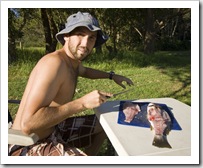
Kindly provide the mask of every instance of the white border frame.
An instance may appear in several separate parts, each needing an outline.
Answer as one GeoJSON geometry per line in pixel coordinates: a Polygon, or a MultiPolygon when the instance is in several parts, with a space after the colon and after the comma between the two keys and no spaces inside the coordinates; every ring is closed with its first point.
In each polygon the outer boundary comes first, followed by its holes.
{"type": "Polygon", "coordinates": [[[36,4],[36,1],[1,1],[1,148],[1,164],[199,164],[200,157],[199,144],[199,75],[199,1],[80,1],[78,4],[78,1],[38,1],[36,4]],[[8,28],[8,8],[42,8],[40,7],[49,8],[63,8],[67,6],[69,8],[139,8],[191,8],[191,40],[192,44],[191,49],[191,95],[191,121],[192,123],[191,156],[169,156],[171,157],[163,156],[160,159],[160,156],[143,156],[131,156],[125,157],[119,156],[103,156],[101,157],[97,156],[93,157],[91,156],[78,158],[77,156],[73,157],[45,157],[47,156],[39,157],[26,157],[26,159],[19,157],[11,157],[7,156],[8,145],[7,144],[8,140],[7,131],[7,123],[8,97],[8,28]]]}

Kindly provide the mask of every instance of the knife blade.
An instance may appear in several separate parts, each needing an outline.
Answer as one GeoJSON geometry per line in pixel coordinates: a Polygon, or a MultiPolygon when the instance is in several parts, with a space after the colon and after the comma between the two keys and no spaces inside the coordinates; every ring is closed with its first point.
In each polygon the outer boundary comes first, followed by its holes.
{"type": "Polygon", "coordinates": [[[113,96],[106,96],[106,98],[110,98],[115,97],[121,94],[123,94],[132,90],[134,89],[129,89],[127,90],[126,90],[113,94],[113,96]]]}

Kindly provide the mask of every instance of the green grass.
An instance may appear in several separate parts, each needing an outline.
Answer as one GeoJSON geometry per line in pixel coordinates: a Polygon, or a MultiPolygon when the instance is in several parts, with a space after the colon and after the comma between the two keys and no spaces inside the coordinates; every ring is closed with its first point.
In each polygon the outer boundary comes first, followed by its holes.
{"type": "MultiPolygon", "coordinates": [[[[118,74],[126,76],[130,78],[134,83],[134,90],[128,93],[119,96],[111,100],[139,99],[152,98],[167,97],[171,97],[179,100],[189,105],[191,104],[191,76],[190,51],[184,51],[180,52],[158,52],[153,55],[147,56],[139,52],[131,52],[121,53],[111,59],[108,59],[108,54],[100,55],[94,54],[87,59],[83,65],[106,71],[114,71],[118,74]]],[[[8,97],[10,99],[21,99],[22,95],[28,79],[30,73],[32,69],[40,58],[44,55],[44,49],[38,49],[28,48],[30,49],[18,50],[18,60],[8,66],[8,86],[9,90],[8,97]]],[[[95,89],[102,90],[109,92],[115,93],[124,90],[112,81],[108,79],[102,79],[92,80],[79,77],[75,97],[76,98],[80,97],[89,92],[95,89]]],[[[9,105],[13,118],[18,108],[13,105],[9,105]]],[[[91,113],[91,111],[86,111],[81,114],[87,113],[91,113]]]]}
{"type": "MultiPolygon", "coordinates": [[[[145,55],[139,52],[123,52],[109,58],[108,54],[100,55],[94,54],[84,61],[84,65],[89,67],[107,71],[113,70],[118,74],[128,77],[134,82],[134,89],[130,92],[111,99],[112,100],[129,100],[153,98],[168,97],[174,98],[191,106],[191,60],[190,51],[175,52],[166,51],[168,52],[157,52],[153,55],[145,55]]],[[[8,99],[21,99],[25,87],[30,73],[32,69],[40,58],[44,55],[44,49],[39,49],[30,48],[18,51],[18,60],[15,62],[9,65],[8,74],[8,99]]],[[[79,77],[76,91],[74,99],[82,96],[96,89],[114,93],[124,90],[122,88],[109,79],[102,79],[92,80],[79,77]]],[[[9,108],[13,117],[15,116],[18,106],[9,104],[9,108]]],[[[87,110],[77,115],[92,114],[93,110],[87,110]]],[[[103,148],[106,149],[107,143],[106,141],[103,148]]],[[[104,149],[101,155],[105,155],[104,149]]]]}

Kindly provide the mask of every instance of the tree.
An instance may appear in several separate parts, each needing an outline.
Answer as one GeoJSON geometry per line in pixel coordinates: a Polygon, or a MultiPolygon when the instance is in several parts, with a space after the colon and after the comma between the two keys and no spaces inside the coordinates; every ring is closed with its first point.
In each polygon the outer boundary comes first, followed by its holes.
{"type": "Polygon", "coordinates": [[[52,9],[41,8],[41,17],[44,29],[45,39],[46,53],[49,53],[55,51],[57,43],[57,41],[55,37],[56,33],[58,32],[57,27],[53,18],[52,9]]]}
{"type": "Polygon", "coordinates": [[[24,29],[27,23],[27,22],[32,20],[35,12],[35,9],[17,8],[18,9],[10,8],[8,10],[8,47],[9,63],[17,59],[16,52],[16,41],[20,39],[24,36],[24,29]]]}
{"type": "Polygon", "coordinates": [[[16,40],[22,38],[27,46],[45,46],[46,53],[52,52],[56,49],[57,43],[55,36],[60,29],[61,25],[65,25],[68,16],[79,11],[84,12],[88,12],[97,17],[98,20],[103,31],[110,37],[106,44],[101,47],[96,48],[96,52],[100,53],[103,49],[107,49],[112,59],[118,51],[133,50],[139,50],[143,51],[147,54],[152,54],[157,50],[181,49],[181,47],[185,45],[184,43],[190,40],[191,28],[191,13],[190,9],[180,8],[152,8],[154,9],[146,8],[81,8],[59,8],[61,9],[53,8],[34,9],[28,8],[30,9],[9,9],[9,50],[15,50],[16,40]]]}
{"type": "Polygon", "coordinates": [[[17,30],[16,29],[14,25],[15,15],[14,11],[10,9],[8,9],[8,26],[9,24],[8,29],[8,59],[9,63],[10,63],[15,60],[16,60],[16,49],[15,38],[16,40],[15,35],[17,30]]]}
{"type": "Polygon", "coordinates": [[[155,49],[154,47],[155,37],[154,22],[154,16],[153,9],[149,8],[147,9],[146,10],[146,20],[145,18],[146,22],[145,28],[146,32],[145,30],[144,41],[144,53],[146,54],[150,54],[154,53],[155,49]]]}

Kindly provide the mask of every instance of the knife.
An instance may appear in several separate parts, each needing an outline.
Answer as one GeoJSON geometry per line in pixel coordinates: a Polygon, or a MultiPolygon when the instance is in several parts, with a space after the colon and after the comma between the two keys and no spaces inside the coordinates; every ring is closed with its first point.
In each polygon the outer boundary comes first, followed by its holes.
{"type": "Polygon", "coordinates": [[[124,91],[123,91],[113,94],[113,96],[106,96],[106,98],[110,98],[115,97],[119,95],[130,91],[134,89],[129,89],[124,91]]]}

